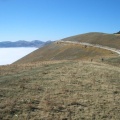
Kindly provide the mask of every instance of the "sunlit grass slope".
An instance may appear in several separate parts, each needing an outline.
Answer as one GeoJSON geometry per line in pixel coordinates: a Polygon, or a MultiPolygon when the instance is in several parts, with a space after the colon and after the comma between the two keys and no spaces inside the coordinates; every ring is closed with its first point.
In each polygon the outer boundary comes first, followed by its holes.
{"type": "Polygon", "coordinates": [[[62,62],[57,63],[49,62],[43,64],[39,63],[18,65],[0,66],[0,120],[84,120],[120,120],[119,109],[120,111],[120,68],[109,65],[103,63],[89,62],[78,62],[72,61],[62,62]]]}
{"type": "Polygon", "coordinates": [[[106,50],[98,48],[86,46],[78,44],[65,43],[55,42],[53,43],[48,45],[35,51],[21,59],[14,63],[18,64],[21,63],[36,62],[41,61],[58,60],[74,60],[87,59],[96,58],[109,57],[107,56],[112,57],[117,55],[112,52],[107,50],[106,50]]]}
{"type": "Polygon", "coordinates": [[[111,47],[115,48],[120,49],[120,35],[118,34],[109,34],[96,32],[92,32],[90,33],[82,34],[74,36],[72,36],[61,40],[69,41],[73,41],[86,42],[93,44],[98,44],[111,47]]]}

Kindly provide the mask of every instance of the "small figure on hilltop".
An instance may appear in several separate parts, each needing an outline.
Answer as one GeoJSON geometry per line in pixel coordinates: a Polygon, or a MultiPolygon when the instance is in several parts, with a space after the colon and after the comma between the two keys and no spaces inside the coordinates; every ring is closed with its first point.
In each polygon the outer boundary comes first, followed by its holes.
{"type": "Polygon", "coordinates": [[[87,48],[87,45],[83,46],[86,48],[87,48]]]}
{"type": "Polygon", "coordinates": [[[91,63],[93,60],[94,59],[91,59],[91,63]]]}
{"type": "Polygon", "coordinates": [[[104,60],[102,57],[101,61],[103,62],[104,60]]]}

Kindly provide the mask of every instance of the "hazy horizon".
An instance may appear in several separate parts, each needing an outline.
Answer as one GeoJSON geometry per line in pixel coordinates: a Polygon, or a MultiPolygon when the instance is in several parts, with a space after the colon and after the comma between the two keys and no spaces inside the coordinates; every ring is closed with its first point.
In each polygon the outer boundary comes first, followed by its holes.
{"type": "Polygon", "coordinates": [[[0,61],[0,65],[4,65],[11,64],[17,60],[23,57],[37,49],[37,48],[30,47],[24,48],[26,47],[19,47],[17,48],[0,48],[0,59],[1,57],[0,61]]]}

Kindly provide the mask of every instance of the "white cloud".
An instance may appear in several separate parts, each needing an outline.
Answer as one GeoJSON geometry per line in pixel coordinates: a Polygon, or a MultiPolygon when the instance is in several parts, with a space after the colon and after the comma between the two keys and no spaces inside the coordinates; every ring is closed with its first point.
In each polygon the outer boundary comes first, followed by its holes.
{"type": "Polygon", "coordinates": [[[0,65],[3,65],[10,64],[23,57],[28,54],[37,49],[38,48],[0,48],[0,65]]]}

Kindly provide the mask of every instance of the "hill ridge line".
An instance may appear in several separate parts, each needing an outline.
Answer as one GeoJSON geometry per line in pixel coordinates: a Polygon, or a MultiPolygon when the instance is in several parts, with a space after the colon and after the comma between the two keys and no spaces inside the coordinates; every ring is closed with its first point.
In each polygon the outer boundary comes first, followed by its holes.
{"type": "Polygon", "coordinates": [[[97,44],[92,44],[84,42],[80,42],[74,41],[76,42],[70,41],[65,41],[64,41],[61,40],[56,42],[60,42],[65,43],[66,42],[67,43],[78,44],[90,46],[99,48],[109,50],[116,53],[120,55],[120,49],[112,48],[110,47],[97,44]]]}

